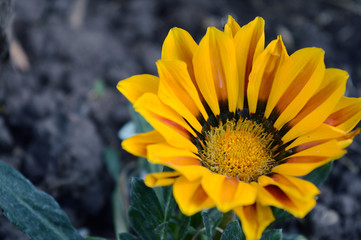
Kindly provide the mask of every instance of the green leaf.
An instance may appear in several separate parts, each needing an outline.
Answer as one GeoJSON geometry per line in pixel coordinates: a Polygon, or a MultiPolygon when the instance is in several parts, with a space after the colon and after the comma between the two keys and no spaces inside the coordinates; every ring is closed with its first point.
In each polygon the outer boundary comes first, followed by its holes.
{"type": "Polygon", "coordinates": [[[182,217],[179,222],[178,224],[179,228],[178,227],[178,232],[176,232],[176,236],[178,236],[178,238],[175,238],[181,240],[185,239],[186,236],[189,231],[191,218],[186,216],[182,215],[182,217]]]}
{"type": "Polygon", "coordinates": [[[0,162],[0,207],[3,211],[4,215],[20,230],[27,234],[31,239],[38,240],[58,239],[59,240],[71,240],[82,239],[79,233],[74,229],[65,213],[60,208],[57,202],[49,195],[39,190],[28,180],[20,173],[8,165],[1,161],[0,162]]]}
{"type": "Polygon", "coordinates": [[[119,180],[124,176],[120,174],[121,165],[121,161],[120,156],[115,149],[111,147],[107,147],[104,152],[104,160],[108,171],[112,177],[115,183],[115,188],[112,195],[113,218],[115,233],[117,237],[119,232],[125,232],[128,230],[125,206],[124,201],[125,203],[124,197],[122,198],[124,192],[124,188],[126,188],[126,181],[119,180]]]}
{"type": "Polygon", "coordinates": [[[307,240],[307,238],[305,236],[296,234],[288,234],[284,233],[282,237],[282,240],[307,240]]]}
{"type": "Polygon", "coordinates": [[[139,240],[137,237],[129,233],[121,233],[120,235],[119,233],[119,238],[117,239],[122,240],[139,240]]]}
{"type": "Polygon", "coordinates": [[[203,223],[205,228],[206,235],[208,240],[212,240],[213,234],[213,230],[212,232],[213,226],[211,226],[210,220],[207,212],[203,211],[202,214],[203,223]]]}
{"type": "Polygon", "coordinates": [[[266,230],[263,234],[261,238],[261,240],[282,240],[282,229],[269,229],[271,230],[266,230]]]}
{"type": "Polygon", "coordinates": [[[155,234],[154,229],[163,222],[164,217],[162,208],[155,193],[154,193],[153,189],[149,188],[145,185],[141,179],[137,178],[132,178],[131,183],[131,193],[129,215],[129,219],[135,232],[143,239],[157,239],[155,234]]]}
{"type": "Polygon", "coordinates": [[[116,186],[112,195],[113,218],[115,231],[116,236],[118,236],[118,233],[128,231],[128,226],[126,214],[125,200],[122,198],[122,194],[121,187],[125,187],[120,185],[122,181],[118,180],[116,182],[116,186]]]}
{"type": "Polygon", "coordinates": [[[144,240],[148,240],[157,239],[155,234],[153,230],[157,225],[153,222],[150,220],[146,219],[144,214],[140,211],[130,206],[129,211],[129,220],[131,224],[132,227],[139,237],[144,240]]]}
{"type": "Polygon", "coordinates": [[[207,210],[208,216],[210,220],[211,224],[213,227],[212,229],[214,230],[215,228],[219,226],[219,225],[223,219],[224,214],[221,212],[216,208],[212,208],[212,209],[207,210]]]}
{"type": "Polygon", "coordinates": [[[116,180],[117,180],[119,176],[120,172],[120,157],[117,151],[114,149],[110,147],[107,147],[104,151],[104,156],[105,164],[107,168],[108,171],[115,181],[116,180]]]}
{"type": "Polygon", "coordinates": [[[245,240],[245,236],[244,235],[241,227],[238,221],[234,221],[227,225],[227,226],[224,230],[221,236],[220,240],[245,240]]]}
{"type": "MultiPolygon", "coordinates": [[[[173,190],[172,186],[166,186],[168,187],[163,187],[161,188],[162,194],[162,198],[159,199],[162,206],[164,206],[164,217],[165,215],[164,221],[168,221],[174,211],[174,210],[177,206],[177,204],[174,198],[173,194],[173,190]]],[[[170,172],[174,171],[174,170],[165,166],[163,168],[163,172],[170,172]]]]}
{"type": "Polygon", "coordinates": [[[100,237],[87,236],[85,239],[86,240],[108,240],[108,239],[100,237]]]}
{"type": "Polygon", "coordinates": [[[161,201],[161,205],[164,206],[164,210],[165,220],[168,220],[172,214],[177,205],[173,196],[172,186],[166,186],[168,187],[163,187],[161,188],[162,190],[163,199],[161,201]]]}
{"type": "Polygon", "coordinates": [[[319,187],[320,185],[324,183],[332,169],[333,165],[333,162],[330,162],[314,170],[303,178],[313,183],[317,186],[319,187]]]}
{"type": "Polygon", "coordinates": [[[289,219],[293,217],[291,214],[286,211],[285,210],[274,207],[271,207],[271,208],[273,212],[273,214],[276,219],[276,221],[283,221],[289,219]]]}
{"type": "Polygon", "coordinates": [[[154,229],[155,234],[157,235],[158,239],[162,240],[169,239],[167,236],[167,233],[169,222],[163,222],[154,229]]]}

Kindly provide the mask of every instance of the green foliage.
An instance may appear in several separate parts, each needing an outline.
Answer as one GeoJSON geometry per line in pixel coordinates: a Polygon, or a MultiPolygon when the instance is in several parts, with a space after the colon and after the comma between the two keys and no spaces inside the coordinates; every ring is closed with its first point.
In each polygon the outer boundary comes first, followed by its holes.
{"type": "Polygon", "coordinates": [[[107,147],[104,152],[104,160],[108,171],[112,177],[115,183],[115,188],[112,195],[113,218],[115,231],[115,232],[118,237],[117,233],[127,231],[128,227],[126,219],[125,201],[122,197],[122,189],[127,185],[120,180],[121,176],[121,161],[120,156],[116,150],[110,147],[107,147]]]}
{"type": "Polygon", "coordinates": [[[266,230],[263,234],[261,238],[261,240],[282,240],[283,238],[282,233],[282,229],[269,229],[271,230],[266,230]]]}
{"type": "MultiPolygon", "coordinates": [[[[160,204],[156,195],[153,189],[146,187],[142,180],[137,178],[133,178],[131,182],[131,195],[130,202],[129,219],[135,232],[143,239],[157,239],[154,229],[164,227],[165,221],[164,214],[160,204]]],[[[160,229],[157,234],[161,234],[160,229]]]]}
{"type": "Polygon", "coordinates": [[[104,151],[104,156],[105,164],[107,168],[108,171],[115,181],[118,179],[120,172],[120,157],[117,151],[114,149],[110,147],[107,147],[104,151]]]}
{"type": "Polygon", "coordinates": [[[220,212],[215,208],[212,209],[204,211],[201,213],[204,227],[205,229],[206,238],[212,240],[214,236],[216,229],[219,225],[222,219],[223,215],[221,212],[220,212]]]}
{"type": "Polygon", "coordinates": [[[210,219],[207,212],[203,211],[205,212],[202,212],[203,223],[205,228],[205,232],[208,240],[212,240],[213,236],[213,231],[210,221],[210,219]]]}
{"type": "Polygon", "coordinates": [[[109,239],[98,237],[88,236],[84,239],[87,240],[107,240],[109,239]]]}
{"type": "Polygon", "coordinates": [[[137,240],[139,239],[135,236],[129,233],[120,233],[118,239],[121,240],[137,240]]]}
{"type": "Polygon", "coordinates": [[[276,219],[276,221],[283,221],[289,219],[293,217],[291,214],[286,211],[285,210],[274,207],[271,207],[272,209],[273,214],[276,219]]]}
{"type": "MultiPolygon", "coordinates": [[[[131,182],[131,196],[129,213],[129,217],[132,229],[136,232],[137,237],[129,233],[123,233],[119,234],[119,240],[132,240],[139,239],[146,240],[150,239],[155,240],[190,240],[194,239],[201,240],[211,240],[215,239],[226,240],[245,240],[245,236],[242,230],[239,220],[231,221],[225,228],[221,227],[225,219],[227,219],[227,215],[220,212],[215,208],[203,211],[190,217],[183,215],[178,208],[172,193],[172,187],[166,187],[158,188],[159,194],[155,193],[154,189],[148,188],[140,178],[133,178],[131,182]]],[[[302,235],[290,234],[283,234],[281,229],[267,229],[260,240],[289,240],[293,239],[302,240],[306,240],[302,235]]],[[[274,208],[274,213],[280,215],[289,213],[282,210],[274,208]]],[[[165,168],[164,171],[169,171],[170,169],[165,168]]]]}
{"type": "Polygon", "coordinates": [[[234,221],[227,225],[227,226],[224,230],[223,234],[221,236],[220,240],[245,240],[245,236],[244,235],[241,227],[239,223],[239,221],[234,221]]]}
{"type": "MultiPolygon", "coordinates": [[[[215,209],[210,210],[203,213],[197,214],[191,217],[184,216],[179,210],[172,193],[172,187],[163,187],[158,189],[159,194],[156,194],[154,190],[145,186],[144,182],[138,178],[133,178],[131,182],[131,193],[129,214],[129,218],[132,228],[140,238],[144,240],[152,239],[153,240],[157,239],[162,240],[175,239],[179,240],[190,239],[196,234],[200,237],[196,239],[207,239],[207,233],[208,235],[208,239],[212,239],[215,229],[219,224],[222,218],[222,214],[215,209]],[[204,230],[207,228],[208,233],[204,230]]],[[[125,239],[131,235],[122,234],[120,239],[125,239]]],[[[165,171],[169,171],[169,169],[165,169],[165,171]]]]}
{"type": "Polygon", "coordinates": [[[0,162],[0,207],[3,211],[4,215],[20,230],[27,234],[32,240],[41,240],[56,239],[73,240],[82,239],[78,232],[74,229],[65,213],[60,208],[57,202],[49,195],[39,190],[32,184],[20,173],[8,165],[1,161],[0,162]]]}
{"type": "Polygon", "coordinates": [[[333,162],[330,162],[316,169],[304,177],[304,179],[309,181],[313,183],[318,187],[323,184],[329,175],[331,171],[333,166],[333,162]]]}
{"type": "Polygon", "coordinates": [[[282,237],[282,240],[307,240],[307,238],[305,236],[296,234],[286,234],[284,233],[282,237]]]}

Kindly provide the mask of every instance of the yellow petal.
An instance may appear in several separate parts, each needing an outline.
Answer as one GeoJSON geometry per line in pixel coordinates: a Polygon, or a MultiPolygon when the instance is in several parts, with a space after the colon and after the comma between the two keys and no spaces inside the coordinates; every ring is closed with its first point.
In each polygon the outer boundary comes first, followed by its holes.
{"type": "Polygon", "coordinates": [[[353,141],[354,137],[358,135],[359,133],[360,135],[361,129],[359,128],[357,129],[356,130],[346,134],[343,136],[338,138],[337,140],[341,148],[345,148],[349,146],[353,141]]]}
{"type": "Polygon", "coordinates": [[[346,81],[348,77],[347,72],[337,69],[327,69],[325,73],[325,78],[323,82],[328,83],[320,89],[309,101],[300,112],[290,123],[291,128],[282,138],[283,142],[287,142],[301,135],[311,131],[315,129],[326,120],[338,102],[345,91],[346,85],[346,81]]]}
{"type": "Polygon", "coordinates": [[[150,162],[155,164],[159,164],[167,166],[179,172],[184,176],[190,181],[196,180],[211,172],[207,168],[203,167],[199,158],[193,153],[187,150],[174,147],[166,143],[161,143],[159,144],[149,145],[147,149],[147,157],[150,162]]]}
{"type": "Polygon", "coordinates": [[[343,131],[348,132],[352,130],[357,124],[360,121],[361,117],[361,98],[356,98],[342,97],[335,108],[333,112],[325,121],[325,123],[334,126],[343,131]]]}
{"type": "Polygon", "coordinates": [[[192,60],[194,51],[198,46],[190,34],[186,31],[182,29],[178,28],[172,28],[169,32],[163,44],[162,51],[162,59],[169,60],[178,60],[182,61],[186,63],[189,75],[194,81],[194,74],[192,60]]]}
{"type": "Polygon", "coordinates": [[[281,174],[274,174],[270,177],[266,176],[261,176],[258,181],[259,185],[263,187],[269,185],[273,185],[277,186],[289,196],[289,197],[302,199],[313,198],[321,192],[318,189],[314,184],[310,182],[296,177],[283,175],[281,174]]]}
{"type": "Polygon", "coordinates": [[[118,81],[117,89],[132,103],[133,103],[146,92],[156,93],[158,91],[159,79],[158,77],[151,75],[147,74],[143,74],[141,75],[136,75],[126,79],[119,82],[118,81]]]}
{"type": "Polygon", "coordinates": [[[253,62],[256,58],[264,49],[265,38],[264,33],[264,22],[263,18],[258,17],[246,25],[241,28],[236,34],[234,38],[235,47],[237,63],[237,67],[239,80],[239,91],[238,102],[237,107],[241,109],[244,107],[244,103],[248,82],[249,75],[253,66],[253,62]]]}
{"type": "Polygon", "coordinates": [[[158,172],[160,173],[156,173],[148,174],[145,179],[145,184],[149,187],[167,186],[172,185],[181,174],[177,172],[158,172]]]}
{"type": "Polygon", "coordinates": [[[149,132],[136,135],[131,137],[127,139],[122,142],[122,148],[130,153],[134,155],[143,157],[145,158],[147,154],[146,148],[148,145],[158,143],[165,142],[165,140],[160,133],[155,130],[149,132]]]}
{"type": "Polygon", "coordinates": [[[203,119],[208,119],[208,116],[201,101],[197,91],[186,69],[186,63],[179,61],[171,61],[161,60],[157,62],[158,71],[160,77],[160,81],[158,93],[159,98],[167,105],[176,111],[188,121],[191,126],[199,132],[203,131],[202,130],[202,126],[198,120],[201,116],[203,119]]]}
{"type": "Polygon", "coordinates": [[[304,48],[291,55],[276,74],[272,89],[268,100],[265,115],[266,118],[270,117],[272,110],[276,116],[271,116],[272,121],[278,118],[274,125],[275,128],[280,129],[289,121],[296,116],[305,105],[314,93],[316,92],[320,85],[324,76],[325,69],[324,62],[324,54],[323,50],[316,48],[304,48]]]}
{"type": "MultiPolygon", "coordinates": [[[[280,182],[278,182],[271,178],[262,175],[259,179],[259,184],[253,184],[258,186],[258,201],[263,205],[267,205],[274,206],[279,208],[284,209],[292,214],[297,217],[302,218],[315,206],[316,202],[315,197],[318,191],[314,190],[306,195],[302,196],[302,194],[299,189],[300,188],[310,188],[310,183],[304,180],[300,179],[296,181],[294,179],[291,181],[285,178],[287,182],[287,184],[280,182]],[[288,185],[294,185],[295,182],[299,183],[299,188],[293,188],[288,185]]],[[[318,189],[315,186],[314,189],[318,189]]]]}
{"type": "Polygon", "coordinates": [[[181,176],[175,182],[173,186],[173,193],[176,201],[179,207],[183,214],[190,216],[202,210],[214,207],[215,203],[208,196],[202,187],[200,179],[195,181],[188,181],[185,177],[181,176]]]}
{"type": "Polygon", "coordinates": [[[267,102],[272,86],[273,81],[276,73],[284,60],[288,58],[287,52],[280,36],[276,40],[272,41],[260,55],[256,59],[249,77],[249,82],[247,90],[247,94],[249,110],[250,113],[255,113],[256,109],[260,112],[265,110],[265,103],[267,102]],[[257,106],[261,104],[264,106],[257,106]],[[257,109],[261,107],[264,109],[257,109]]]}
{"type": "Polygon", "coordinates": [[[285,149],[286,151],[290,149],[300,145],[305,144],[327,140],[341,138],[339,137],[345,136],[345,132],[335,127],[331,126],[327,124],[321,124],[318,128],[308,133],[301,136],[296,139],[285,149]]]}
{"type": "Polygon", "coordinates": [[[194,55],[193,60],[194,71],[198,87],[204,98],[215,115],[219,115],[221,107],[229,108],[230,111],[235,111],[238,95],[238,81],[234,44],[231,37],[215,28],[211,27],[201,41],[199,46],[194,55]]]}
{"type": "Polygon", "coordinates": [[[320,156],[312,157],[297,157],[288,159],[285,163],[279,165],[272,169],[272,172],[293,176],[304,176],[311,172],[317,168],[326,164],[331,161],[339,158],[343,156],[341,155],[337,155],[339,156],[325,157],[320,156]]]}
{"type": "Polygon", "coordinates": [[[190,166],[196,165],[200,167],[201,163],[197,156],[189,150],[172,146],[167,143],[161,143],[157,144],[152,144],[147,147],[147,157],[150,162],[156,164],[160,164],[168,166],[175,169],[180,166],[190,166]]]}
{"type": "Polygon", "coordinates": [[[303,176],[309,173],[315,169],[331,161],[339,158],[343,156],[347,151],[343,150],[337,140],[334,139],[329,141],[320,143],[320,144],[307,148],[288,157],[285,161],[285,163],[278,165],[272,169],[272,172],[280,173],[285,175],[296,176],[303,176]]]}
{"type": "Polygon", "coordinates": [[[238,31],[239,31],[241,27],[239,25],[234,19],[232,16],[228,15],[228,19],[227,23],[224,28],[224,32],[231,36],[232,37],[234,37],[238,31]]]}
{"type": "Polygon", "coordinates": [[[330,140],[332,141],[325,142],[321,144],[316,145],[301,151],[297,150],[295,154],[290,155],[289,158],[295,157],[306,156],[323,156],[327,157],[336,156],[345,153],[345,152],[339,145],[337,141],[338,140],[330,140]]]}
{"type": "Polygon", "coordinates": [[[187,149],[197,153],[197,149],[195,146],[190,140],[191,134],[196,135],[193,131],[183,118],[173,110],[160,101],[160,99],[154,94],[149,93],[145,93],[135,102],[134,106],[135,110],[141,114],[166,140],[169,144],[187,149]]]}
{"type": "Polygon", "coordinates": [[[223,175],[209,172],[210,173],[203,176],[202,180],[202,184],[203,188],[207,194],[216,204],[218,209],[223,212],[227,212],[231,210],[235,207],[243,205],[249,205],[255,202],[256,195],[256,191],[250,184],[243,182],[239,181],[233,177],[227,177],[223,175]]]}
{"type": "Polygon", "coordinates": [[[247,240],[257,240],[261,238],[262,234],[269,224],[273,222],[275,219],[272,212],[271,208],[267,206],[262,206],[259,202],[251,205],[238,207],[234,209],[234,210],[240,219],[242,224],[242,229],[244,232],[247,240]]]}

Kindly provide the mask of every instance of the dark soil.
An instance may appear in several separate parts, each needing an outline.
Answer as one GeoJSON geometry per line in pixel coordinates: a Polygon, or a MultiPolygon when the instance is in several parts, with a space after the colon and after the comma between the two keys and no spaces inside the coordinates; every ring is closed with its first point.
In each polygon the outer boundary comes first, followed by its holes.
{"type": "MultiPolygon", "coordinates": [[[[325,59],[327,66],[345,69],[350,73],[347,95],[361,97],[361,1],[343,0],[319,1],[309,0],[281,1],[249,0],[245,1],[231,0],[153,0],[14,0],[9,42],[17,42],[26,54],[29,65],[21,64],[24,57],[12,48],[13,58],[0,55],[2,60],[0,79],[0,158],[18,169],[38,187],[55,197],[76,227],[92,235],[114,238],[110,198],[114,185],[103,161],[103,154],[106,147],[118,149],[124,159],[130,159],[129,155],[121,151],[120,142],[116,132],[130,119],[127,102],[115,88],[118,81],[135,74],[147,73],[156,74],[155,61],[160,58],[162,42],[170,29],[175,26],[187,29],[197,41],[205,34],[207,26],[213,25],[222,28],[230,13],[242,26],[259,15],[266,19],[266,42],[272,41],[280,33],[290,54],[299,48],[315,46],[323,48],[326,52],[325,59]],[[82,18],[82,4],[85,3],[84,14],[82,18]]],[[[284,223],[284,232],[302,233],[310,239],[361,239],[361,181],[360,136],[357,136],[346,157],[336,162],[330,177],[321,189],[322,193],[315,209],[304,219],[284,223]]],[[[0,239],[27,239],[25,235],[15,229],[5,218],[0,217],[0,239]]]]}

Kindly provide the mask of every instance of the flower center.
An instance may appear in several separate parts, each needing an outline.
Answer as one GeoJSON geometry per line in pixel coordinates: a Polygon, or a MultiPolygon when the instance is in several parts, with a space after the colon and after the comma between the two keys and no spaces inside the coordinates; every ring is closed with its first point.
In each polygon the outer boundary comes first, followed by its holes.
{"type": "Polygon", "coordinates": [[[240,119],[239,121],[229,120],[224,124],[221,123],[218,127],[211,128],[205,135],[205,145],[200,154],[202,160],[205,166],[213,172],[225,175],[231,177],[237,177],[240,181],[249,182],[256,181],[259,176],[269,173],[274,164],[273,153],[271,146],[273,139],[273,134],[266,132],[261,124],[259,124],[247,119],[240,119]]]}

